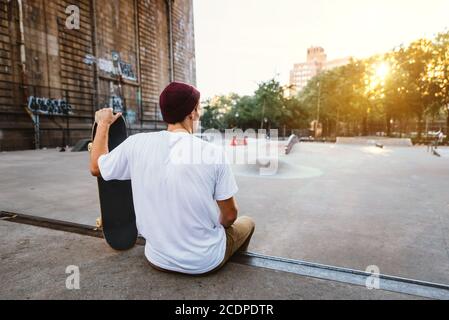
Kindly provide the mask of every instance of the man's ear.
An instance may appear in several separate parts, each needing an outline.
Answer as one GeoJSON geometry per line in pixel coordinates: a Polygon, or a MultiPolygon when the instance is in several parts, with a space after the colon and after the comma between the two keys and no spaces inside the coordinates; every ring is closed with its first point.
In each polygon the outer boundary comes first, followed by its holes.
{"type": "Polygon", "coordinates": [[[196,114],[198,114],[198,119],[200,116],[200,114],[198,110],[199,106],[199,102],[198,104],[194,109],[190,115],[190,119],[193,119],[191,120],[195,119],[196,114]]]}

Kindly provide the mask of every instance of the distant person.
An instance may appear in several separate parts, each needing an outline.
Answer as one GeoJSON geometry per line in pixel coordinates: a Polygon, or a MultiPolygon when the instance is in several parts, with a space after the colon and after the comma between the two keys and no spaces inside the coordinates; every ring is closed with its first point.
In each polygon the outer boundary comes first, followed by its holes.
{"type": "Polygon", "coordinates": [[[441,128],[440,129],[436,134],[435,137],[435,146],[434,144],[435,149],[438,149],[438,146],[441,144],[443,144],[444,138],[444,134],[441,128]]]}
{"type": "Polygon", "coordinates": [[[190,274],[203,274],[215,271],[222,267],[234,253],[240,250],[246,250],[255,228],[255,222],[249,217],[237,218],[238,208],[234,195],[239,191],[230,166],[225,160],[225,153],[221,148],[195,137],[193,134],[197,129],[200,116],[200,92],[192,86],[174,81],[160,94],[160,107],[164,121],[168,123],[168,129],[163,132],[138,134],[130,137],[109,154],[107,140],[109,127],[120,115],[113,115],[112,109],[102,109],[96,113],[97,133],[91,155],[91,174],[107,180],[131,180],[138,232],[146,239],[145,254],[151,265],[159,270],[190,274]]]}

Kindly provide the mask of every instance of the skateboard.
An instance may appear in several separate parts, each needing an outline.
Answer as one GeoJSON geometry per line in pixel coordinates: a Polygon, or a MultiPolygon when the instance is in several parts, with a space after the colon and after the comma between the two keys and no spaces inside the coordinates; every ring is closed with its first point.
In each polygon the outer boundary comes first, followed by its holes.
{"type": "MultiPolygon", "coordinates": [[[[106,181],[101,177],[97,177],[101,214],[101,220],[97,222],[97,226],[102,229],[105,240],[111,248],[121,251],[130,249],[135,245],[138,234],[135,214],[133,202],[131,181],[106,181]]],[[[108,143],[109,153],[123,142],[128,136],[126,123],[124,118],[120,117],[111,125],[109,131],[108,143]]],[[[97,124],[95,123],[92,129],[92,141],[88,148],[90,152],[97,128],[97,124]]]]}

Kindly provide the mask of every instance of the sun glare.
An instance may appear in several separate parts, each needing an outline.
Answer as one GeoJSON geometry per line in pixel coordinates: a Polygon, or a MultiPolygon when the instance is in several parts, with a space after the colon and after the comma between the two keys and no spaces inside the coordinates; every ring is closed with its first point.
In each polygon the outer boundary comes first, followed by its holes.
{"type": "Polygon", "coordinates": [[[390,71],[390,66],[386,63],[382,63],[376,67],[375,71],[376,77],[380,79],[381,80],[385,80],[385,79],[388,75],[390,71]]]}

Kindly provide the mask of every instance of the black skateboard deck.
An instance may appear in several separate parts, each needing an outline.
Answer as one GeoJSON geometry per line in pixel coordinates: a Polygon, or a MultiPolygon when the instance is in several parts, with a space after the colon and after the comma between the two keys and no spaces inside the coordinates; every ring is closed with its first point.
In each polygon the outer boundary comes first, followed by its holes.
{"type": "MultiPolygon", "coordinates": [[[[106,181],[101,177],[97,177],[101,212],[101,224],[104,237],[109,246],[116,250],[127,250],[131,248],[135,245],[137,239],[138,233],[136,225],[136,220],[133,202],[131,181],[106,181]]],[[[111,125],[109,131],[108,143],[109,153],[127,139],[127,129],[125,119],[121,116],[111,125]]],[[[95,123],[92,130],[92,141],[94,140],[97,128],[97,124],[95,123]]]]}

